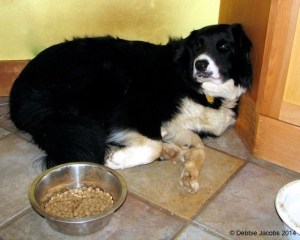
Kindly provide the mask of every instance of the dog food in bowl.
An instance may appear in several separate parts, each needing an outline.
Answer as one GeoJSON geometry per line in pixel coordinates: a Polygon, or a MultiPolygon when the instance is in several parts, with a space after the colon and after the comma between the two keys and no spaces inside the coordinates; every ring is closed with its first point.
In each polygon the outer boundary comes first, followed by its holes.
{"type": "Polygon", "coordinates": [[[113,205],[113,199],[110,193],[104,192],[99,187],[85,187],[70,189],[52,196],[50,200],[46,203],[44,207],[46,212],[55,216],[67,218],[77,218],[93,216],[98,214],[112,207],[113,205]]]}
{"type": "MultiPolygon", "coordinates": [[[[119,173],[100,164],[85,162],[77,162],[64,164],[51,168],[37,176],[30,186],[28,193],[31,205],[35,211],[45,218],[48,223],[53,229],[65,234],[75,235],[79,236],[89,234],[97,231],[103,228],[110,221],[113,216],[115,211],[124,203],[127,193],[127,186],[125,181],[119,173]],[[77,194],[85,191],[89,192],[98,192],[103,191],[102,195],[107,195],[103,193],[108,193],[113,198],[107,197],[108,201],[113,200],[112,206],[94,215],[90,215],[85,217],[72,217],[71,214],[74,214],[75,210],[73,208],[69,217],[61,217],[46,211],[45,207],[50,201],[52,197],[55,198],[66,191],[68,196],[73,190],[75,194],[77,188],[77,194]]],[[[91,209],[89,214],[93,214],[96,209],[91,209]]],[[[55,206],[54,211],[58,211],[57,206],[55,206]]],[[[95,204],[89,203],[89,206],[95,204]]],[[[64,203],[68,207],[69,204],[64,203]]]]}

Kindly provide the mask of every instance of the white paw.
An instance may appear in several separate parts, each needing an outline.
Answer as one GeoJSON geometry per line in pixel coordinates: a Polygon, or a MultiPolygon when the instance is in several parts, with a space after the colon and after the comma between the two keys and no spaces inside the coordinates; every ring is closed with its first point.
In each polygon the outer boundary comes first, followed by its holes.
{"type": "Polygon", "coordinates": [[[193,180],[186,178],[182,178],[180,182],[180,185],[186,190],[191,193],[195,193],[199,190],[200,186],[197,180],[193,180]]]}
{"type": "Polygon", "coordinates": [[[122,150],[117,150],[119,151],[110,151],[107,155],[105,165],[106,166],[113,169],[122,169],[130,167],[131,166],[126,165],[125,160],[124,162],[124,157],[122,153],[122,150]]]}
{"type": "Polygon", "coordinates": [[[109,153],[106,158],[105,165],[111,168],[116,169],[121,169],[134,167],[140,165],[147,164],[159,158],[161,150],[161,146],[160,144],[160,148],[156,150],[150,146],[130,147],[121,148],[121,149],[109,153]]]}

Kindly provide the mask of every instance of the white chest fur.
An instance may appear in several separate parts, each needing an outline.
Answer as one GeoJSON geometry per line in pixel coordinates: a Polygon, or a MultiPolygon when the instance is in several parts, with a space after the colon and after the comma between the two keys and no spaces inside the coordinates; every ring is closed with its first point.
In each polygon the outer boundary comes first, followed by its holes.
{"type": "Polygon", "coordinates": [[[218,109],[214,109],[209,107],[205,107],[202,105],[195,102],[188,98],[184,98],[181,103],[179,111],[175,117],[171,121],[163,123],[163,127],[167,130],[168,134],[172,135],[177,132],[181,129],[189,129],[198,132],[205,132],[213,134],[217,136],[221,135],[229,126],[234,124],[235,120],[235,114],[232,109],[237,104],[237,100],[223,100],[222,106],[218,109]]]}

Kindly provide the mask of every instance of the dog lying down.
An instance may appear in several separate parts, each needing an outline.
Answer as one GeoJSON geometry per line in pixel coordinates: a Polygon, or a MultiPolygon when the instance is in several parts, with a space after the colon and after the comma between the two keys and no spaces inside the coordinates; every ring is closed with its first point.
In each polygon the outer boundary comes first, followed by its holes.
{"type": "Polygon", "coordinates": [[[252,70],[250,58],[251,43],[240,24],[219,24],[192,31],[190,35],[181,39],[170,39],[166,45],[160,45],[139,41],[133,41],[105,36],[90,38],[78,38],[54,45],[44,50],[31,60],[14,82],[10,95],[10,117],[17,128],[30,134],[33,140],[47,155],[45,161],[47,168],[68,162],[85,161],[99,163],[113,169],[123,169],[151,163],[161,157],[175,161],[184,161],[181,177],[181,186],[193,193],[199,189],[198,176],[205,157],[205,152],[200,136],[220,136],[228,127],[233,125],[237,117],[239,97],[250,88],[252,77],[252,70]],[[162,137],[161,128],[166,129],[162,137]]]}
{"type": "Polygon", "coordinates": [[[161,156],[162,160],[169,160],[173,162],[173,163],[182,162],[181,171],[181,176],[180,185],[190,193],[195,193],[199,190],[199,186],[198,177],[204,162],[206,156],[204,144],[199,136],[191,130],[185,129],[180,130],[173,135],[169,134],[166,129],[162,128],[161,133],[162,131],[163,142],[164,140],[161,156]]]}

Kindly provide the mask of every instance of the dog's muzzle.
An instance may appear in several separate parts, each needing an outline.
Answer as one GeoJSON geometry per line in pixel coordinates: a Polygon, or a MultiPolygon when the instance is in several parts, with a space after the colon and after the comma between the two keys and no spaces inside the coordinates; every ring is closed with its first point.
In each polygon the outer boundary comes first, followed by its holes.
{"type": "Polygon", "coordinates": [[[195,71],[196,69],[196,77],[199,78],[209,78],[211,77],[213,73],[207,70],[209,63],[207,60],[196,60],[194,66],[195,71]]]}
{"type": "Polygon", "coordinates": [[[194,60],[193,71],[193,76],[196,81],[200,83],[207,82],[209,81],[218,84],[222,83],[221,79],[220,78],[219,70],[215,63],[209,56],[205,54],[201,54],[194,60]]]}

